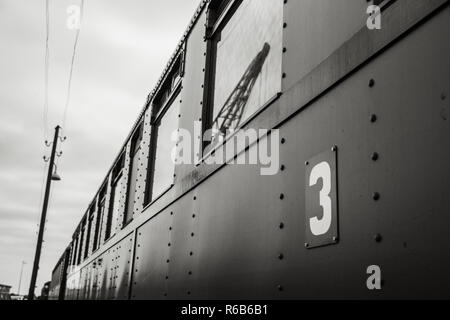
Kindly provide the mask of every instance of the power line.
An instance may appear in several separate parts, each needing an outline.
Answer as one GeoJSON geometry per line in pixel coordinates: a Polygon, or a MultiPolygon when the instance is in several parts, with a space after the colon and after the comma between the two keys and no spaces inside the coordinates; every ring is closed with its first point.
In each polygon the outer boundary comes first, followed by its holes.
{"type": "Polygon", "coordinates": [[[81,0],[80,7],[80,22],[77,29],[73,49],[71,63],[69,76],[67,90],[66,101],[64,109],[62,126],[64,131],[66,127],[67,114],[70,101],[71,87],[72,78],[74,65],[75,58],[77,50],[78,41],[80,32],[83,15],[84,0],[81,0]]]}

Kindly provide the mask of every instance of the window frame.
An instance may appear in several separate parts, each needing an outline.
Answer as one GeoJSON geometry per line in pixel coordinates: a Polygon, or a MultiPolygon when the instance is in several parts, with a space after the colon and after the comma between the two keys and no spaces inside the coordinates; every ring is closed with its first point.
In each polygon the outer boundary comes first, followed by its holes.
{"type": "Polygon", "coordinates": [[[133,163],[135,157],[138,156],[138,152],[141,150],[143,138],[143,134],[144,130],[143,131],[144,124],[142,119],[137,127],[132,136],[131,142],[129,159],[127,188],[125,205],[124,210],[122,225],[122,229],[126,227],[130,223],[134,220],[134,206],[133,208],[133,212],[128,212],[129,201],[135,201],[134,199],[130,199],[130,188],[132,184],[131,181],[132,174],[134,169],[139,169],[134,167],[133,163]]]}
{"type": "Polygon", "coordinates": [[[152,100],[151,121],[149,152],[145,191],[144,198],[144,208],[149,206],[160,198],[169,190],[173,187],[175,176],[173,176],[172,184],[165,189],[160,195],[153,195],[154,188],[155,167],[158,133],[160,124],[167,112],[181,92],[184,73],[184,68],[185,50],[183,49],[176,55],[172,64],[163,82],[152,100]],[[167,90],[167,86],[172,87],[168,96],[161,104],[161,95],[164,95],[164,91],[167,90]],[[174,77],[175,74],[179,77],[174,77]]]}
{"type": "Polygon", "coordinates": [[[92,251],[94,252],[100,248],[101,244],[101,236],[103,224],[104,214],[106,203],[106,197],[108,188],[108,184],[106,181],[101,188],[98,196],[97,203],[97,213],[95,230],[94,235],[94,240],[93,249],[92,251]]]}
{"type": "MultiPolygon", "coordinates": [[[[206,132],[211,129],[213,124],[215,82],[216,72],[217,48],[217,44],[220,40],[221,32],[236,12],[243,2],[243,0],[229,0],[225,5],[221,6],[223,0],[212,0],[209,5],[207,11],[207,17],[205,34],[206,46],[205,72],[204,83],[202,117],[202,138],[206,132]]],[[[205,141],[201,138],[201,152],[201,159],[212,151],[207,148],[211,143],[213,141],[205,141]]]]}
{"type": "Polygon", "coordinates": [[[79,244],[77,258],[77,265],[81,264],[84,260],[83,255],[83,249],[85,232],[86,220],[86,216],[84,216],[81,223],[80,227],[79,240],[79,244]]]}
{"type": "Polygon", "coordinates": [[[89,208],[88,212],[87,213],[87,224],[85,249],[83,258],[85,259],[89,256],[90,252],[89,253],[90,245],[92,228],[92,224],[94,219],[95,211],[95,201],[89,208]]]}
{"type": "Polygon", "coordinates": [[[114,206],[115,194],[118,181],[121,179],[124,173],[125,161],[126,152],[127,151],[123,150],[116,163],[113,168],[111,177],[110,186],[110,195],[108,213],[104,240],[105,242],[112,238],[116,234],[116,230],[113,234],[112,225],[112,219],[114,215],[114,206]]]}

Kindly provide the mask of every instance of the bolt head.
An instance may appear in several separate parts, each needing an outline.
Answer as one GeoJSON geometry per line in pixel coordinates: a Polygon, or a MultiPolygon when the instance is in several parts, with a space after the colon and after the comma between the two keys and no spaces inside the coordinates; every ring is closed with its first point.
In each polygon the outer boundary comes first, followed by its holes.
{"type": "Polygon", "coordinates": [[[374,152],[371,156],[371,158],[373,161],[377,161],[379,158],[379,154],[376,152],[374,152]]]}
{"type": "Polygon", "coordinates": [[[374,236],[374,240],[378,243],[382,241],[382,237],[381,234],[377,234],[374,236]]]}
{"type": "Polygon", "coordinates": [[[378,201],[380,198],[380,194],[378,192],[374,192],[372,196],[373,200],[378,201]]]}

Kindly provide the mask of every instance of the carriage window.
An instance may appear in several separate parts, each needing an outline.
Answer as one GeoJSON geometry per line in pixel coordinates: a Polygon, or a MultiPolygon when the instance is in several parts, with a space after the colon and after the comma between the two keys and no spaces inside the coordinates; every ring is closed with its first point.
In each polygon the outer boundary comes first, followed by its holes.
{"type": "Polygon", "coordinates": [[[101,243],[101,237],[103,220],[105,207],[106,200],[107,184],[105,184],[102,188],[99,194],[98,203],[96,222],[95,227],[94,238],[93,251],[94,251],[100,247],[101,243]]]}
{"type": "Polygon", "coordinates": [[[180,108],[180,98],[181,84],[183,73],[183,65],[184,53],[180,51],[174,61],[152,102],[152,124],[151,145],[147,177],[147,183],[145,193],[145,204],[149,203],[153,200],[160,196],[173,185],[175,165],[171,157],[172,150],[175,146],[175,142],[172,139],[172,135],[178,128],[178,123],[180,108]]]}
{"type": "Polygon", "coordinates": [[[95,209],[95,205],[93,204],[89,210],[88,224],[87,229],[87,234],[85,247],[84,258],[87,258],[89,254],[90,242],[91,239],[92,225],[94,219],[95,209]]]}
{"type": "Polygon", "coordinates": [[[143,126],[140,125],[133,137],[131,142],[130,159],[130,164],[129,179],[127,197],[127,204],[123,224],[124,226],[128,224],[133,218],[134,211],[136,202],[136,196],[138,195],[136,192],[136,184],[138,175],[139,165],[139,153],[141,150],[141,146],[143,126]]]}
{"type": "Polygon", "coordinates": [[[86,219],[84,218],[82,222],[81,230],[79,239],[79,243],[78,254],[77,253],[78,258],[77,265],[81,263],[82,261],[83,246],[84,240],[85,231],[86,223],[86,219]]]}
{"type": "Polygon", "coordinates": [[[79,240],[78,232],[74,237],[73,244],[74,242],[73,249],[73,254],[72,265],[76,265],[77,263],[77,259],[78,243],[78,238],[79,240]]]}
{"type": "Polygon", "coordinates": [[[166,106],[164,112],[160,117],[155,124],[157,128],[156,137],[156,149],[154,163],[154,170],[152,196],[152,199],[157,198],[173,184],[175,165],[171,157],[172,150],[175,146],[175,142],[172,139],[172,135],[178,128],[178,123],[180,108],[179,93],[175,93],[169,102],[169,106],[166,106]]]}
{"type": "Polygon", "coordinates": [[[232,130],[237,128],[267,102],[281,91],[282,19],[283,1],[263,0],[232,1],[228,0],[212,0],[208,10],[208,26],[207,30],[208,46],[206,81],[208,93],[204,104],[207,109],[204,115],[207,123],[204,129],[213,129],[213,145],[221,136],[225,136],[228,130],[232,130]]]}
{"type": "Polygon", "coordinates": [[[105,236],[105,240],[109,239],[113,235],[115,234],[119,215],[120,211],[120,202],[121,192],[123,180],[123,172],[125,157],[123,153],[118,162],[113,170],[112,178],[111,183],[111,193],[110,204],[106,229],[105,236]]]}

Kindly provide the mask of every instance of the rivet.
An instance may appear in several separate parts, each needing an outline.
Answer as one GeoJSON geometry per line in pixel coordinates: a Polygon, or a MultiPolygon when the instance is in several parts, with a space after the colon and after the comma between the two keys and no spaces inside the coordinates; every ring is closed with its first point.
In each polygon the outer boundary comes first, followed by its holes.
{"type": "Polygon", "coordinates": [[[307,249],[309,247],[309,243],[305,243],[304,245],[307,249]]]}
{"type": "Polygon", "coordinates": [[[285,165],[281,165],[280,168],[281,171],[284,171],[285,169],[285,165]]]}
{"type": "Polygon", "coordinates": [[[446,99],[446,95],[447,94],[443,93],[441,95],[441,100],[445,100],[446,99]]]}
{"type": "Polygon", "coordinates": [[[336,152],[337,150],[337,146],[333,146],[331,149],[332,152],[336,152]]]}
{"type": "Polygon", "coordinates": [[[188,275],[192,275],[192,271],[190,271],[189,270],[188,275]]]}
{"type": "Polygon", "coordinates": [[[196,200],[197,199],[195,195],[193,198],[193,200],[196,200]]]}
{"type": "Polygon", "coordinates": [[[281,144],[284,144],[286,141],[286,139],[284,138],[281,139],[281,144]]]}
{"type": "Polygon", "coordinates": [[[332,242],[337,242],[338,238],[337,236],[333,236],[332,240],[334,241],[332,242]]]}
{"type": "Polygon", "coordinates": [[[190,254],[191,257],[193,254],[192,250],[189,254],[190,254]]]}
{"type": "Polygon", "coordinates": [[[283,286],[279,285],[277,287],[278,291],[283,291],[283,286]]]}
{"type": "Polygon", "coordinates": [[[279,261],[280,260],[283,260],[284,256],[281,252],[278,256],[279,261]]]}
{"type": "Polygon", "coordinates": [[[282,76],[282,78],[286,78],[286,73],[283,73],[282,76]]]}
{"type": "Polygon", "coordinates": [[[287,48],[285,47],[283,47],[283,52],[284,54],[287,50],[287,48]]]}
{"type": "Polygon", "coordinates": [[[308,166],[309,165],[309,161],[305,161],[305,165],[308,166]]]}
{"type": "Polygon", "coordinates": [[[368,87],[373,87],[375,84],[375,80],[374,79],[370,79],[368,85],[370,86],[368,87]]]}
{"type": "Polygon", "coordinates": [[[192,293],[189,291],[187,291],[187,294],[190,295],[192,293]]]}
{"type": "Polygon", "coordinates": [[[372,153],[371,158],[373,161],[377,161],[379,158],[379,154],[377,152],[373,152],[375,153],[372,153]]]}
{"type": "Polygon", "coordinates": [[[383,237],[379,234],[377,234],[374,236],[374,240],[379,243],[380,241],[381,243],[382,238],[383,237]]]}
{"type": "Polygon", "coordinates": [[[372,196],[373,200],[378,201],[380,198],[380,194],[378,192],[374,192],[372,196]]]}
{"type": "Polygon", "coordinates": [[[375,123],[377,120],[377,116],[374,114],[373,113],[370,117],[370,121],[373,123],[375,123]]]}
{"type": "Polygon", "coordinates": [[[282,201],[284,199],[284,195],[282,192],[279,197],[282,201]]]}
{"type": "Polygon", "coordinates": [[[283,28],[286,28],[287,27],[287,23],[285,21],[283,24],[283,28]]]}
{"type": "Polygon", "coordinates": [[[194,233],[191,233],[191,237],[194,237],[194,233]]]}
{"type": "Polygon", "coordinates": [[[280,229],[283,229],[284,227],[284,223],[280,223],[279,226],[280,229]]]}

